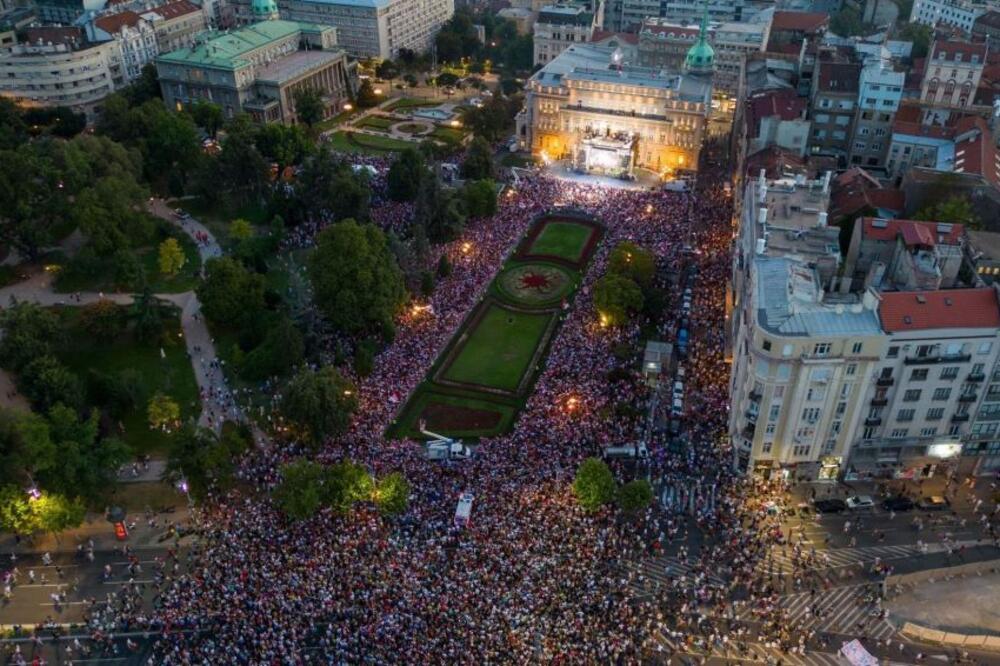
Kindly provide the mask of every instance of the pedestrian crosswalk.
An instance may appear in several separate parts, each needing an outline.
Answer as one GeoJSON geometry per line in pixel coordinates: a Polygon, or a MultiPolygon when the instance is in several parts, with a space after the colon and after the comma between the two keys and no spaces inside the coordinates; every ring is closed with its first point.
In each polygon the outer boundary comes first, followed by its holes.
{"type": "MultiPolygon", "coordinates": [[[[840,587],[813,595],[809,592],[797,593],[782,597],[781,604],[788,625],[818,632],[847,634],[853,636],[866,636],[872,639],[885,640],[896,634],[896,628],[880,615],[881,608],[873,601],[869,602],[866,593],[866,584],[840,587]]],[[[740,613],[748,619],[753,615],[750,610],[740,613]]]]}
{"type": "Polygon", "coordinates": [[[910,545],[889,545],[853,548],[821,549],[801,548],[800,555],[796,556],[792,547],[777,547],[772,550],[765,564],[772,572],[786,574],[804,570],[811,571],[833,569],[852,566],[856,567],[867,566],[877,561],[885,562],[933,553],[942,552],[946,547],[942,544],[926,544],[922,546],[910,545]]]}
{"type": "Polygon", "coordinates": [[[678,634],[670,635],[661,631],[653,631],[653,639],[656,646],[655,651],[672,654],[680,653],[700,658],[705,657],[713,662],[717,659],[738,663],[757,662],[765,664],[781,664],[789,666],[841,666],[845,662],[835,653],[808,651],[803,654],[786,652],[776,647],[772,647],[759,643],[744,643],[740,646],[732,642],[711,646],[687,645],[678,634]]]}
{"type": "Polygon", "coordinates": [[[639,595],[654,594],[660,590],[667,590],[678,580],[684,580],[689,586],[692,582],[697,585],[704,584],[719,587],[724,587],[728,585],[723,577],[717,573],[703,571],[677,556],[663,556],[644,560],[641,565],[638,577],[632,582],[632,586],[639,595]]]}
{"type": "Polygon", "coordinates": [[[685,513],[691,515],[710,515],[715,512],[718,499],[718,492],[716,483],[709,483],[674,481],[665,481],[661,484],[659,496],[662,506],[668,511],[676,513],[685,513]]]}

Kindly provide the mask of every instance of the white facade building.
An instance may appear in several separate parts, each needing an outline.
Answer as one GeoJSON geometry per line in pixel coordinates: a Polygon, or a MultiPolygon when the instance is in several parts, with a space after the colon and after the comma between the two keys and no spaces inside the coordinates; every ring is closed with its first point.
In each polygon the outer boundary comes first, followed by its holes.
{"type": "Polygon", "coordinates": [[[601,26],[601,12],[592,12],[584,4],[567,4],[545,5],[539,13],[533,28],[534,64],[543,66],[554,59],[567,48],[572,45],[591,42],[594,34],[601,26]]]}
{"type": "Polygon", "coordinates": [[[159,52],[155,29],[153,23],[132,11],[124,11],[118,13],[104,15],[93,19],[87,23],[85,27],[88,39],[93,42],[113,41],[119,48],[126,83],[136,79],[145,65],[153,61],[159,52]]]}
{"type": "Polygon", "coordinates": [[[910,22],[933,26],[940,24],[956,27],[967,33],[971,32],[973,24],[978,17],[995,7],[993,3],[973,2],[969,0],[914,0],[910,17],[910,22]]]}

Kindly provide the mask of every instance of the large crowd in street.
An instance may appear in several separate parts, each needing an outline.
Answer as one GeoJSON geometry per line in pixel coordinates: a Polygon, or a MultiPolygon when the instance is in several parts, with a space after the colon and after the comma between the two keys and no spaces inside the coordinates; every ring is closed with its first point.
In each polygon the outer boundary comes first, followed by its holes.
{"type": "MultiPolygon", "coordinates": [[[[182,567],[172,567],[158,582],[153,610],[140,603],[141,592],[133,587],[91,616],[91,629],[104,637],[131,630],[149,631],[155,643],[150,664],[463,663],[665,663],[674,651],[695,654],[762,641],[791,653],[821,648],[828,637],[783,623],[776,601],[785,583],[764,567],[774,546],[788,543],[780,513],[772,510],[787,490],[780,481],[753,480],[733,472],[733,450],[724,435],[728,414],[728,370],[724,355],[725,284],[731,267],[732,203],[724,165],[705,166],[692,193],[627,190],[537,176],[504,191],[496,215],[471,221],[457,241],[431,248],[430,267],[446,252],[455,269],[438,283],[425,308],[401,313],[395,338],[377,357],[372,375],[357,380],[360,405],[348,434],[328,443],[318,457],[323,463],[351,457],[377,476],[401,470],[413,488],[407,513],[392,520],[365,506],[343,516],[325,512],[303,522],[290,522],[265,497],[278,478],[280,465],[303,452],[294,442],[279,442],[248,455],[240,464],[241,490],[212,498],[198,513],[199,540],[182,567]],[[562,323],[534,389],[511,433],[481,440],[472,459],[444,464],[427,461],[419,442],[385,439],[384,432],[535,217],[562,205],[585,211],[607,227],[607,232],[562,323]],[[684,481],[719,496],[712,509],[674,515],[655,505],[630,517],[611,507],[589,515],[576,505],[571,486],[578,463],[609,445],[630,443],[647,437],[651,455],[646,468],[651,478],[684,481]],[[684,418],[687,447],[668,448],[667,433],[647,430],[652,395],[638,364],[643,326],[669,341],[678,327],[676,274],[696,271],[684,418]],[[618,328],[603,327],[592,305],[592,285],[606,270],[610,250],[626,239],[651,250],[657,258],[659,284],[669,291],[664,315],[618,328]],[[706,536],[690,576],[675,576],[667,587],[646,579],[641,562],[683,542],[696,530],[706,536]],[[458,527],[453,520],[457,499],[466,491],[475,496],[470,523],[458,527]],[[722,574],[728,584],[711,583],[709,573],[722,574]],[[744,608],[757,611],[755,620],[745,620],[744,608]]],[[[373,205],[374,223],[401,231],[410,212],[406,205],[373,205]]],[[[307,248],[322,223],[297,229],[288,245],[307,248]]],[[[386,164],[373,158],[378,191],[386,164]]],[[[615,464],[615,472],[625,479],[636,467],[615,464]]],[[[820,586],[819,576],[801,584],[820,586]]]]}

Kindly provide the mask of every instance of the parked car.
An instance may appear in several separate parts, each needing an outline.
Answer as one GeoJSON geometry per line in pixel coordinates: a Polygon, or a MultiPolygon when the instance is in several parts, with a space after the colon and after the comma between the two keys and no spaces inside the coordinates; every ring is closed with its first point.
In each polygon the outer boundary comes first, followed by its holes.
{"type": "Polygon", "coordinates": [[[896,496],[883,501],[882,505],[885,510],[889,511],[900,512],[909,511],[915,507],[915,503],[909,498],[902,496],[896,496]]]}
{"type": "Polygon", "coordinates": [[[853,511],[864,510],[870,510],[875,507],[875,503],[872,497],[868,495],[863,495],[859,496],[852,496],[847,498],[846,501],[847,508],[853,511]]]}
{"type": "Polygon", "coordinates": [[[814,507],[818,513],[841,513],[847,509],[847,505],[843,500],[837,499],[822,499],[814,502],[814,507]]]}
{"type": "Polygon", "coordinates": [[[950,505],[947,499],[941,496],[933,496],[929,497],[923,498],[918,503],[919,508],[926,511],[940,511],[948,509],[950,505]]]}

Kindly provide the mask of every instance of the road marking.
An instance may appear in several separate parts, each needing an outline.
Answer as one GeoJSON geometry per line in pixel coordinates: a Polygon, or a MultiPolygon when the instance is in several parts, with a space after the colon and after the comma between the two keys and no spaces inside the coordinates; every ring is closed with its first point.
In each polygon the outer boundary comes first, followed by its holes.
{"type": "Polygon", "coordinates": [[[152,583],[156,581],[153,579],[136,579],[129,581],[103,581],[103,584],[108,585],[120,585],[137,584],[152,583]]]}

